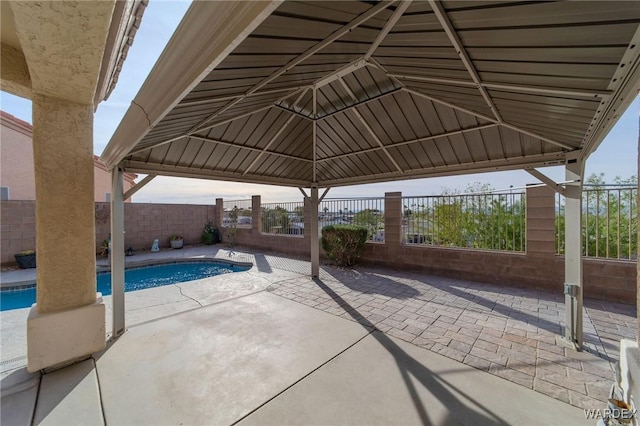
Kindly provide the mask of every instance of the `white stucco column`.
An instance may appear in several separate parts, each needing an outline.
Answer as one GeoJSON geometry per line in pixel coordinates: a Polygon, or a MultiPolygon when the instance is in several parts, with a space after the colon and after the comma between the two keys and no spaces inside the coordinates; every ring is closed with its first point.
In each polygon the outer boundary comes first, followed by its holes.
{"type": "Polygon", "coordinates": [[[319,241],[318,208],[318,186],[311,187],[310,204],[310,216],[311,220],[310,227],[310,247],[312,271],[311,272],[312,278],[316,278],[319,277],[319,241]]]}
{"type": "Polygon", "coordinates": [[[121,168],[117,167],[112,170],[111,211],[111,251],[110,255],[111,267],[111,278],[113,321],[113,338],[121,335],[125,330],[125,304],[124,277],[125,271],[124,250],[124,198],[123,194],[124,174],[121,168]]]}
{"type": "Polygon", "coordinates": [[[583,160],[579,158],[574,159],[568,159],[565,165],[567,181],[576,181],[566,185],[565,192],[565,282],[564,286],[565,298],[566,320],[564,340],[578,349],[583,345],[583,320],[582,316],[583,300],[582,235],[582,192],[583,160]]]}
{"type": "Polygon", "coordinates": [[[82,358],[105,347],[105,310],[101,295],[96,293],[95,238],[93,164],[93,106],[40,95],[33,95],[33,137],[36,195],[37,304],[31,309],[27,326],[28,350],[28,371],[35,371],[82,358]]]}

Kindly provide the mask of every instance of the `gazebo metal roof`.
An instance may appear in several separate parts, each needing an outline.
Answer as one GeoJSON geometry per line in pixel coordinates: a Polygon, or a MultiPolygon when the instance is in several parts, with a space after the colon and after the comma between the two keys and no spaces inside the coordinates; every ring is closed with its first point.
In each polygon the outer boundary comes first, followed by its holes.
{"type": "Polygon", "coordinates": [[[110,168],[119,164],[129,172],[308,187],[328,187],[361,183],[563,164],[568,156],[585,158],[593,152],[640,89],[640,3],[632,1],[535,2],[458,1],[346,2],[194,2],[101,156],[110,168]]]}

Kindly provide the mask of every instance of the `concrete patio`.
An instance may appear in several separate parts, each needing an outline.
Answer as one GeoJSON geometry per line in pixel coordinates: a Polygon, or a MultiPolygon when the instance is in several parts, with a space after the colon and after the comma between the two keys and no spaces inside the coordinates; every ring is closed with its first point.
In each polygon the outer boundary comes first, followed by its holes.
{"type": "MultiPolygon", "coordinates": [[[[227,250],[215,246],[137,255],[126,260],[133,262],[172,257],[220,257],[253,262],[255,266],[249,271],[126,294],[128,332],[110,344],[107,350],[82,363],[44,375],[26,373],[26,309],[2,312],[2,424],[514,424],[592,424],[581,409],[603,409],[614,377],[612,363],[617,357],[620,337],[635,338],[636,307],[587,299],[584,311],[586,351],[577,353],[556,345],[555,336],[560,332],[564,318],[562,295],[365,267],[350,272],[323,265],[319,280],[309,280],[310,262],[276,255],[227,250]]],[[[28,270],[2,274],[2,282],[27,280],[28,270]]]]}

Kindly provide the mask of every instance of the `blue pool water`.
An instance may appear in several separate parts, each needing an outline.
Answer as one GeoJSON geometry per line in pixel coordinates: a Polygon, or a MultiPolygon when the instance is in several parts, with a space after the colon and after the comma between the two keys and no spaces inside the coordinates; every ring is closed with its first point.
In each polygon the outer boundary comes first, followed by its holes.
{"type": "MultiPolygon", "coordinates": [[[[238,266],[212,262],[195,262],[191,263],[179,263],[158,265],[125,270],[125,292],[133,291],[200,279],[217,275],[248,270],[249,267],[238,266]]],[[[36,287],[24,289],[0,291],[0,311],[10,310],[30,307],[36,300],[36,287]]],[[[106,296],[111,294],[111,273],[98,273],[97,278],[97,291],[106,296]]]]}

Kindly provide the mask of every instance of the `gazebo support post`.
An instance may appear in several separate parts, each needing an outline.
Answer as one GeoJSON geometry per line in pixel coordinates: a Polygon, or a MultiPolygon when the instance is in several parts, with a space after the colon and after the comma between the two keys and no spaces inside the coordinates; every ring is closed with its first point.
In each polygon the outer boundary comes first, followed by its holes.
{"type": "Polygon", "coordinates": [[[565,331],[563,343],[577,350],[581,349],[583,341],[583,293],[582,242],[582,183],[584,160],[579,157],[572,158],[568,157],[565,163],[566,179],[567,183],[565,189],[565,281],[564,285],[565,303],[565,331]]]}
{"type": "Polygon", "coordinates": [[[315,185],[311,187],[310,204],[311,216],[310,231],[310,240],[311,248],[310,246],[311,260],[311,272],[312,278],[319,278],[319,236],[318,213],[319,198],[318,195],[318,187],[315,185]]]}
{"type": "Polygon", "coordinates": [[[124,333],[125,329],[125,306],[124,283],[124,194],[123,187],[124,175],[123,171],[119,166],[112,170],[111,224],[111,249],[110,253],[111,269],[112,302],[113,306],[113,333],[112,337],[117,337],[124,333]]]}

